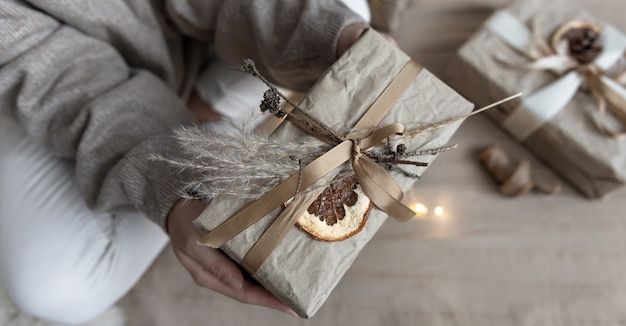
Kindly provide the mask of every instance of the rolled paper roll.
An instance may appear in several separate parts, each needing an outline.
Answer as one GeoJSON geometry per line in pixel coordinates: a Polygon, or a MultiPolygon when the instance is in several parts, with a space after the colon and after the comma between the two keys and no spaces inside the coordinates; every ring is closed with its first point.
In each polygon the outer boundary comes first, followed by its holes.
{"type": "Polygon", "coordinates": [[[535,183],[533,180],[529,162],[524,160],[517,164],[505,153],[499,145],[493,144],[486,148],[479,156],[479,160],[485,167],[488,171],[500,185],[499,189],[502,194],[515,197],[526,193],[535,187],[535,183]]]}
{"type": "Polygon", "coordinates": [[[508,196],[517,197],[531,190],[536,190],[548,194],[555,194],[561,191],[561,184],[553,180],[538,180],[534,178],[531,170],[531,166],[529,160],[523,160],[516,164],[498,144],[492,144],[484,150],[479,156],[479,160],[500,185],[499,191],[508,196]]]}

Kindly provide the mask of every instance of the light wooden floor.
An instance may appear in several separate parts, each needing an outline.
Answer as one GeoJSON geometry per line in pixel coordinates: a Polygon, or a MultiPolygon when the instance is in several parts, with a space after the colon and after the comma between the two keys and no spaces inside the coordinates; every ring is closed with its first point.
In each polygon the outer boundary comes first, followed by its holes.
{"type": "MultiPolygon", "coordinates": [[[[431,212],[425,218],[404,224],[388,221],[361,254],[314,319],[306,321],[262,308],[243,305],[196,286],[168,248],[136,287],[120,303],[132,326],[235,325],[476,325],[625,325],[626,320],[626,207],[623,202],[626,190],[619,191],[608,201],[587,201],[568,187],[554,198],[533,194],[517,199],[505,199],[497,193],[491,180],[476,160],[476,151],[497,140],[515,158],[530,158],[539,172],[551,174],[545,167],[482,116],[467,120],[452,140],[461,148],[441,155],[409,195],[429,208],[431,212]],[[437,205],[444,209],[441,217],[431,213],[437,205]]],[[[395,36],[401,48],[442,78],[455,51],[496,7],[510,2],[505,0],[418,0],[407,14],[405,21],[395,36]]],[[[622,10],[613,10],[622,0],[576,1],[595,14],[601,15],[621,29],[626,30],[622,10]]]]}

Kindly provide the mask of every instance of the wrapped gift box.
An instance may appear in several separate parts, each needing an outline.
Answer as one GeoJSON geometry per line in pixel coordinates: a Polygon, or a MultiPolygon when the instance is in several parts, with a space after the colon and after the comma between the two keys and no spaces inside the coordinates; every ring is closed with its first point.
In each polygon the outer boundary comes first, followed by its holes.
{"type": "MultiPolygon", "coordinates": [[[[564,1],[525,0],[515,2],[505,9],[496,11],[477,33],[458,51],[458,58],[450,70],[450,83],[464,95],[478,105],[487,103],[506,95],[521,92],[525,95],[522,102],[508,103],[486,113],[494,120],[584,194],[591,198],[600,198],[622,185],[626,179],[626,143],[607,134],[601,127],[608,126],[614,130],[624,130],[623,123],[612,114],[601,116],[597,111],[598,105],[589,91],[584,89],[589,80],[582,71],[590,66],[601,67],[609,77],[613,71],[623,71],[624,65],[622,56],[626,45],[626,37],[613,27],[564,1]],[[580,72],[557,68],[530,70],[527,65],[542,56],[533,56],[542,40],[548,44],[556,31],[565,24],[573,21],[596,24],[600,28],[598,42],[601,52],[592,62],[575,67],[580,72]]],[[[625,97],[623,89],[617,86],[615,91],[619,97],[625,97]]]]}
{"type": "MultiPolygon", "coordinates": [[[[285,236],[253,275],[256,280],[304,318],[311,317],[320,307],[340,280],[361,250],[374,235],[387,217],[386,213],[374,207],[371,211],[366,225],[361,232],[345,240],[336,242],[324,242],[316,240],[297,227],[291,227],[285,236]]],[[[409,57],[375,32],[370,30],[335,63],[319,80],[298,106],[335,130],[342,132],[350,131],[364,113],[410,61],[409,57]]],[[[407,84],[407,88],[390,106],[391,110],[383,117],[378,126],[383,126],[398,122],[405,124],[408,129],[415,128],[461,116],[470,112],[474,106],[426,70],[415,64],[419,69],[407,84]]],[[[236,196],[221,196],[212,199],[206,210],[195,222],[196,226],[205,233],[214,229],[252,202],[236,196]]],[[[220,248],[235,261],[240,263],[279,213],[279,208],[248,227],[220,248]]],[[[461,121],[457,120],[446,126],[422,133],[406,143],[407,151],[445,146],[461,121]]],[[[288,143],[307,137],[313,141],[313,137],[290,122],[284,122],[272,136],[276,141],[288,143]]],[[[403,191],[408,190],[417,180],[401,173],[391,172],[392,176],[403,191]]],[[[407,166],[407,170],[418,175],[422,174],[426,167],[407,166]]],[[[431,162],[435,156],[426,155],[417,157],[418,161],[431,162]]]]}

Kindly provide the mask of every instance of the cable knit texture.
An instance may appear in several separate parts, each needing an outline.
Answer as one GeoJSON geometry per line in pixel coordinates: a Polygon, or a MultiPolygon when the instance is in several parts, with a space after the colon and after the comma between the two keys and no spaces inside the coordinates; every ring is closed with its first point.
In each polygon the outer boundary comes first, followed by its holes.
{"type": "Polygon", "coordinates": [[[171,131],[193,121],[185,105],[203,60],[209,50],[236,66],[245,57],[252,58],[266,75],[277,84],[299,90],[307,90],[323,71],[335,61],[336,43],[341,30],[348,25],[362,20],[336,0],[286,0],[278,1],[256,0],[172,0],[160,1],[134,0],[30,1],[0,0],[0,112],[18,121],[31,138],[57,155],[75,160],[78,184],[87,204],[99,210],[139,209],[162,227],[170,209],[177,200],[181,181],[190,177],[165,164],[150,159],[152,153],[171,158],[182,154],[171,131]]]}

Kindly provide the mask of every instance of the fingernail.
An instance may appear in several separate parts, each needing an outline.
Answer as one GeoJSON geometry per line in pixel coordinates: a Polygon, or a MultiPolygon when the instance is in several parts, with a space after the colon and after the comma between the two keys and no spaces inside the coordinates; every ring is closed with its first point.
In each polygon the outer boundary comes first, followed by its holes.
{"type": "Polygon", "coordinates": [[[221,277],[221,281],[229,286],[235,290],[240,291],[243,285],[241,281],[233,277],[233,276],[234,275],[229,273],[221,277]]]}
{"type": "Polygon", "coordinates": [[[299,318],[299,315],[294,311],[290,309],[287,312],[289,315],[299,318]]]}

